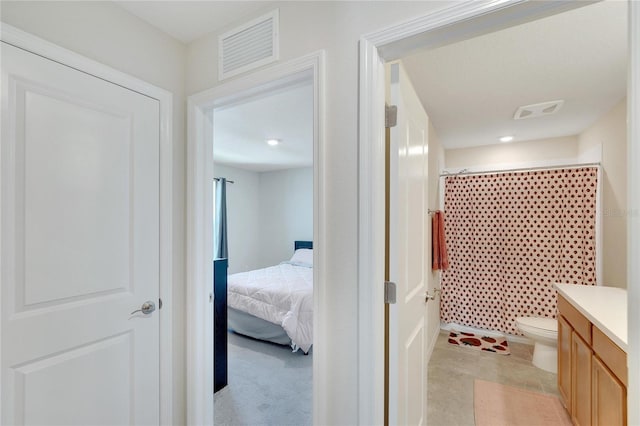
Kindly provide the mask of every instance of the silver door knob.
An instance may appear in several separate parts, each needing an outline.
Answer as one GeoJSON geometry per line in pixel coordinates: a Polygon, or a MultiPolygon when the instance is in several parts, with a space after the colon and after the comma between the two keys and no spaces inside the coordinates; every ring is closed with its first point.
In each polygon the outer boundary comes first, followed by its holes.
{"type": "Polygon", "coordinates": [[[132,315],[138,312],[141,312],[146,315],[150,314],[155,311],[156,307],[154,302],[152,301],[148,301],[144,303],[143,304],[140,309],[131,312],[131,316],[132,315]]]}
{"type": "Polygon", "coordinates": [[[439,288],[434,288],[433,290],[433,294],[430,294],[428,290],[425,293],[425,301],[428,302],[429,300],[433,300],[437,297],[438,293],[442,293],[442,290],[439,288]]]}

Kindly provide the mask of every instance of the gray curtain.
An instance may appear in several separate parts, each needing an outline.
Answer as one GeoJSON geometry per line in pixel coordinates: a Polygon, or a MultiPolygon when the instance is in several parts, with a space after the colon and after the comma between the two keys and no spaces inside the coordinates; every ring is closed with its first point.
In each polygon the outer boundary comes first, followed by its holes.
{"type": "Polygon", "coordinates": [[[228,258],[227,231],[226,195],[226,178],[219,178],[216,182],[215,223],[214,224],[214,258],[228,258]]]}

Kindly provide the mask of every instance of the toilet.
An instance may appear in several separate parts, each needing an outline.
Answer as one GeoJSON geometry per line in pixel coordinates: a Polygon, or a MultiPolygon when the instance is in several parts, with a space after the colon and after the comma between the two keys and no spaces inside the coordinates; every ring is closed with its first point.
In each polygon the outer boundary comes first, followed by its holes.
{"type": "Polygon", "coordinates": [[[535,342],[532,362],[534,366],[553,373],[557,373],[557,335],[558,329],[557,320],[552,318],[536,317],[520,317],[516,319],[517,328],[527,337],[535,342]]]}

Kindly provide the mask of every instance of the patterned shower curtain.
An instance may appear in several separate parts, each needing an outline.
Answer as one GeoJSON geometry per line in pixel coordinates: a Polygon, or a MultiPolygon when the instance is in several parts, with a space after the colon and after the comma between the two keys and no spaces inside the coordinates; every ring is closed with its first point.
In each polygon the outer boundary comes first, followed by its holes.
{"type": "Polygon", "coordinates": [[[557,294],[553,287],[554,282],[591,285],[596,284],[595,231],[597,170],[594,166],[583,168],[530,171],[447,177],[445,183],[445,238],[449,253],[450,268],[442,274],[441,320],[454,323],[513,334],[520,334],[515,323],[516,318],[522,316],[556,317],[557,294]]]}

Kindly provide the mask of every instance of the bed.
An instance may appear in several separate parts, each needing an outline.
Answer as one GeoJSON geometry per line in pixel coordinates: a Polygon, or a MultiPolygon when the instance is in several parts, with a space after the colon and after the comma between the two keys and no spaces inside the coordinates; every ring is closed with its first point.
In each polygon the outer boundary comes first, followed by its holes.
{"type": "Polygon", "coordinates": [[[305,354],[309,352],[313,339],[313,245],[311,241],[294,241],[294,253],[291,259],[270,267],[229,275],[227,280],[228,328],[234,332],[254,338],[284,345],[290,345],[294,352],[299,349],[305,354]]]}

